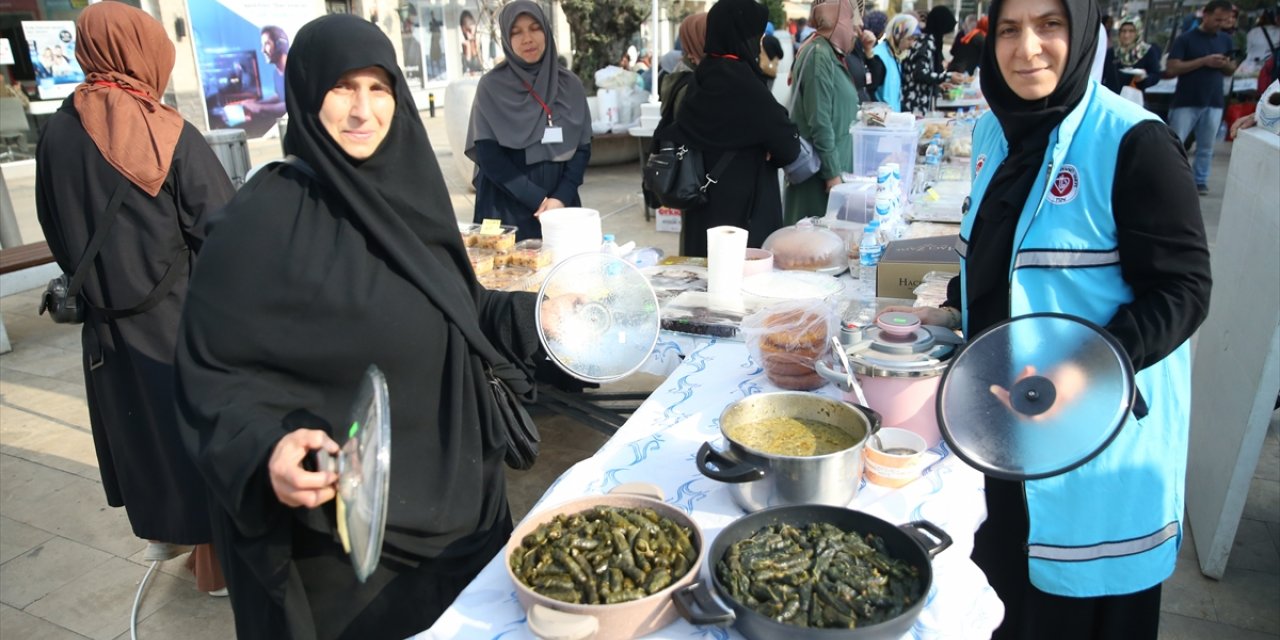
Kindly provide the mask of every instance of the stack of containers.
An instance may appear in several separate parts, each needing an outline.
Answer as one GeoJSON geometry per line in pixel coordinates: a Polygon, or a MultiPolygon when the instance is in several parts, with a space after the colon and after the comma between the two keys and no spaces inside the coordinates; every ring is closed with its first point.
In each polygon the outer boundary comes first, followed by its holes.
{"type": "Polygon", "coordinates": [[[599,252],[602,244],[602,232],[600,215],[597,210],[585,208],[562,208],[543,212],[539,217],[543,233],[543,248],[551,251],[555,265],[569,257],[584,253],[599,252]]]}

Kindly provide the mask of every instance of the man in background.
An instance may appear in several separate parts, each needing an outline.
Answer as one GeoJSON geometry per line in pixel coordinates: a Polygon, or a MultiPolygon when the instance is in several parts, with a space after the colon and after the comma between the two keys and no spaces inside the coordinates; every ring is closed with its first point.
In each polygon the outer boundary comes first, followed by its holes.
{"type": "Polygon", "coordinates": [[[1169,113],[1169,125],[1185,145],[1193,133],[1195,147],[1193,171],[1200,195],[1208,195],[1208,182],[1216,135],[1222,119],[1225,93],[1223,79],[1235,73],[1236,65],[1229,55],[1232,49],[1232,40],[1220,30],[1233,18],[1234,7],[1226,0],[1211,0],[1204,8],[1200,26],[1179,36],[1170,47],[1166,69],[1167,74],[1179,78],[1169,113]]]}
{"type": "Polygon", "coordinates": [[[289,49],[289,37],[282,27],[269,25],[263,27],[260,33],[261,37],[262,53],[266,57],[273,72],[269,74],[272,80],[275,93],[273,98],[244,102],[244,108],[251,113],[265,115],[272,118],[279,118],[286,114],[284,72],[289,49]]]}

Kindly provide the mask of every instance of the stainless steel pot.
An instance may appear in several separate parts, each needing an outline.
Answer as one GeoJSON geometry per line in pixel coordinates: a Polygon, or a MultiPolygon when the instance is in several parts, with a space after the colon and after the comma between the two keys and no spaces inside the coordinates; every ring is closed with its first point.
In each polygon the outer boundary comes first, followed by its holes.
{"type": "Polygon", "coordinates": [[[863,449],[870,434],[880,429],[880,415],[870,409],[805,392],[779,392],[753,395],[729,405],[720,416],[720,427],[729,451],[716,450],[710,443],[704,443],[697,453],[697,465],[702,475],[729,484],[730,494],[739,507],[749,512],[775,506],[814,504],[837,506],[847,506],[857,495],[863,471],[863,449]],[[814,420],[840,428],[854,438],[855,445],[831,454],[815,456],[787,456],[770,454],[747,447],[727,435],[726,430],[734,426],[780,417],[814,420]]]}

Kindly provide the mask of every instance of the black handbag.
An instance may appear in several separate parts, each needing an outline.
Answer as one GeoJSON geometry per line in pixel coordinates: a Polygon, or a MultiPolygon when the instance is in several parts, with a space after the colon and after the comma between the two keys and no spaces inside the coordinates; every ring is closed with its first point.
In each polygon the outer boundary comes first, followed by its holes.
{"type": "Polygon", "coordinates": [[[111,319],[124,318],[146,312],[157,305],[170,290],[180,276],[186,272],[188,247],[184,244],[171,259],[170,265],[161,280],[140,303],[126,309],[94,307],[80,294],[83,283],[114,223],[117,211],[128,188],[129,181],[122,176],[89,243],[76,268],[73,275],[62,274],[50,281],[42,295],[37,315],[43,315],[47,310],[53,322],[63,324],[80,324],[84,322],[91,307],[103,317],[111,319]]]}
{"type": "Polygon", "coordinates": [[[683,210],[704,205],[708,200],[708,191],[735,155],[736,151],[726,151],[710,172],[705,172],[702,152],[672,140],[656,139],[654,151],[649,154],[644,170],[643,185],[646,190],[654,195],[662,206],[683,210]]]}
{"type": "Polygon", "coordinates": [[[519,395],[514,392],[505,379],[497,374],[491,366],[486,365],[486,373],[497,413],[497,419],[503,423],[507,441],[507,448],[504,459],[507,465],[514,469],[525,470],[533,466],[539,453],[540,435],[536,424],[521,402],[519,395]]]}

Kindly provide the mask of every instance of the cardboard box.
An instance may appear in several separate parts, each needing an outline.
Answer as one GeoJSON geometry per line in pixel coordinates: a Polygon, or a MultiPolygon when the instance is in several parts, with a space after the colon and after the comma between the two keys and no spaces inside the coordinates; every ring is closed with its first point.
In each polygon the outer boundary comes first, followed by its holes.
{"type": "Polygon", "coordinates": [[[673,209],[665,207],[661,207],[656,210],[656,231],[665,232],[680,233],[682,226],[682,212],[677,209],[673,209]]]}
{"type": "Polygon", "coordinates": [[[909,239],[890,242],[887,247],[877,268],[877,279],[876,296],[884,297],[915,299],[913,291],[922,281],[925,274],[931,271],[944,271],[959,272],[959,256],[955,249],[958,235],[909,239]]]}

